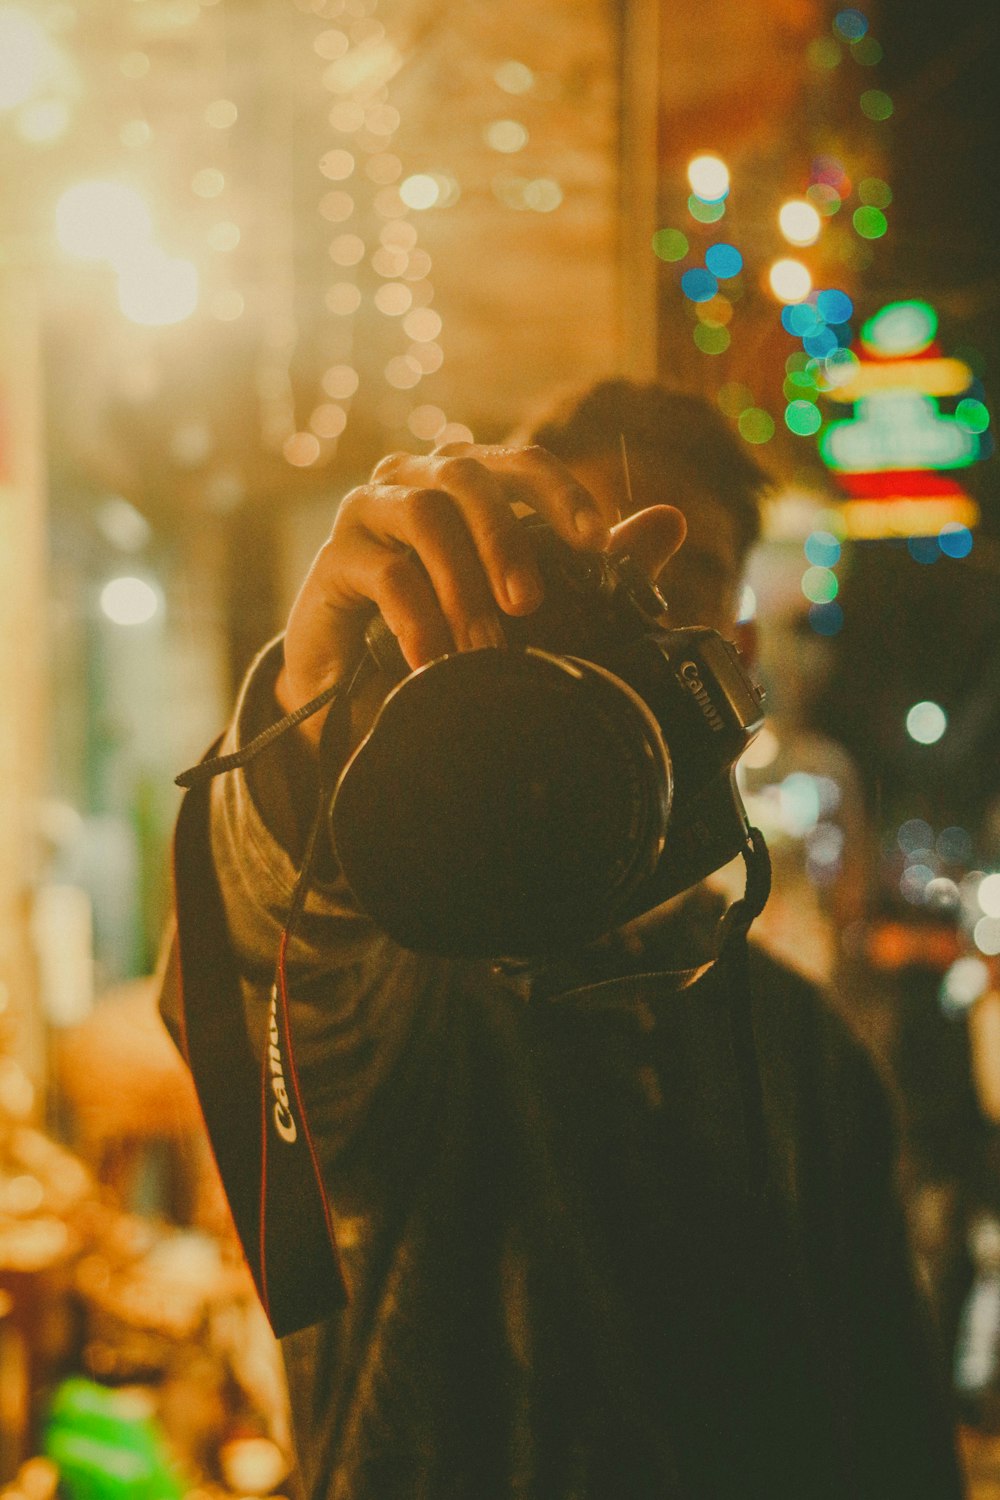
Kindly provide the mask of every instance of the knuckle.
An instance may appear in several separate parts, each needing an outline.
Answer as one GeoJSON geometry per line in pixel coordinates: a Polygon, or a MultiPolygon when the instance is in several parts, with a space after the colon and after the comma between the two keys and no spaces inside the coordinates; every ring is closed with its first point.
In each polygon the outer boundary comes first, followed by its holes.
{"type": "Polygon", "coordinates": [[[468,456],[469,444],[461,441],[451,441],[435,447],[432,451],[432,456],[436,458],[442,458],[449,459],[468,456]]]}
{"type": "Polygon", "coordinates": [[[424,528],[436,526],[449,517],[451,508],[448,498],[442,491],[430,487],[413,489],[407,495],[405,503],[412,524],[419,528],[424,528]]]}
{"type": "Polygon", "coordinates": [[[532,463],[550,465],[552,461],[552,455],[538,443],[530,443],[520,449],[522,458],[532,463]]]}
{"type": "Polygon", "coordinates": [[[390,482],[395,477],[407,455],[398,451],[385,456],[376,465],[372,472],[372,480],[376,482],[390,482]]]}
{"type": "Polygon", "coordinates": [[[485,472],[483,467],[478,460],[466,454],[441,453],[438,469],[439,476],[444,483],[459,487],[473,486],[481,482],[485,472]]]}

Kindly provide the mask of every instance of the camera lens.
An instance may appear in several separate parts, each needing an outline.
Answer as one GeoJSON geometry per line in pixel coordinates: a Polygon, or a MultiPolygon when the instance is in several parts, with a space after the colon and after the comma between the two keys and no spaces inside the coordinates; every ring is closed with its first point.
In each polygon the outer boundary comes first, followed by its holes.
{"type": "Polygon", "coordinates": [[[402,945],[453,956],[530,956],[596,937],[611,926],[637,887],[654,869],[663,846],[672,784],[667,753],[655,719],[627,685],[598,666],[533,650],[467,652],[444,658],[411,677],[386,700],[376,724],[343,773],[331,806],[331,833],[340,865],[360,904],[402,945]]]}

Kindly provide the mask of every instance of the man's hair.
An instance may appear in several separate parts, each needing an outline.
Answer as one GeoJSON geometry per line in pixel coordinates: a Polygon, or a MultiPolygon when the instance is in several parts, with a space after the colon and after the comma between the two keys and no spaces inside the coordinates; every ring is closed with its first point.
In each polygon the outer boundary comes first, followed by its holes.
{"type": "Polygon", "coordinates": [[[691,476],[731,512],[736,526],[742,558],[760,535],[760,502],[772,482],[716,408],[701,395],[670,389],[656,382],[638,382],[622,377],[611,377],[552,397],[529,418],[516,434],[517,440],[538,444],[567,462],[621,453],[622,448],[663,470],[664,481],[663,501],[670,503],[670,473],[679,469],[691,476]]]}

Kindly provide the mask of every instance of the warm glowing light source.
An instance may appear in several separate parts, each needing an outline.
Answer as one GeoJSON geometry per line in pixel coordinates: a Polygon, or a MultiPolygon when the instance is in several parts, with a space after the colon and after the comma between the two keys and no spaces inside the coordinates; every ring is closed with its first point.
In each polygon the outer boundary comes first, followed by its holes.
{"type": "Polygon", "coordinates": [[[943,735],[947,727],[947,717],[943,709],[937,704],[926,699],[912,706],[906,714],[906,728],[910,738],[920,744],[928,745],[936,743],[943,735]]]}
{"type": "Polygon", "coordinates": [[[0,10],[0,109],[11,109],[25,103],[35,91],[52,56],[52,50],[45,31],[38,21],[15,5],[1,5],[0,10]]]}
{"type": "Polygon", "coordinates": [[[1000,874],[994,873],[985,876],[979,883],[976,894],[979,906],[985,915],[995,918],[1000,918],[1000,874]]]}
{"type": "Polygon", "coordinates": [[[159,595],[153,586],[145,580],[134,576],[121,576],[109,581],[102,590],[100,597],[100,606],[103,613],[113,623],[124,626],[134,626],[146,623],[156,615],[160,607],[159,595]]]}
{"type": "Polygon", "coordinates": [[[441,187],[436,178],[428,174],[414,174],[404,179],[399,188],[399,196],[407,207],[418,210],[428,209],[437,203],[441,195],[441,187]]]}
{"type": "Polygon", "coordinates": [[[780,301],[789,304],[803,301],[812,289],[812,279],[807,267],[797,260],[789,258],[775,261],[769,270],[769,283],[774,294],[780,301]]]}
{"type": "Polygon", "coordinates": [[[130,321],[143,326],[164,326],[178,323],[191,316],[197,307],[199,290],[198,274],[195,265],[189,260],[172,258],[150,244],[144,251],[119,265],[118,299],[121,310],[130,321]]]}
{"type": "Polygon", "coordinates": [[[704,202],[715,202],[725,198],[729,191],[730,177],[726,164],[717,155],[706,153],[695,157],[688,163],[687,172],[688,180],[695,195],[704,202]]]}
{"type": "Polygon", "coordinates": [[[808,246],[814,244],[820,235],[822,224],[821,216],[811,202],[803,200],[788,200],[779,211],[779,226],[784,237],[792,244],[798,246],[808,246]]]}
{"type": "Polygon", "coordinates": [[[152,222],[148,208],[139,193],[122,183],[109,180],[93,180],[80,183],[66,190],[56,204],[56,231],[60,246],[69,253],[85,260],[118,262],[133,255],[152,241],[152,222]]]}

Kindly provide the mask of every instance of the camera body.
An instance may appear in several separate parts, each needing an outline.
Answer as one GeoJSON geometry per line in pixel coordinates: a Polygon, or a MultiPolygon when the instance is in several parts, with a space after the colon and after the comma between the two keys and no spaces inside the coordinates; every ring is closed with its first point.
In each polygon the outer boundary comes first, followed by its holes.
{"type": "Polygon", "coordinates": [[[405,946],[453,955],[529,957],[583,942],[703,879],[741,852],[748,824],[734,778],[735,763],[763,722],[763,694],[746,671],[737,648],[708,627],[668,627],[666,600],[629,558],[577,552],[534,517],[520,523],[530,527],[544,587],[543,603],[531,615],[503,619],[508,648],[451,654],[412,674],[380,615],[367,628],[367,649],[393,686],[370,732],[342,772],[331,803],[330,829],[339,862],[362,907],[405,946]]]}

